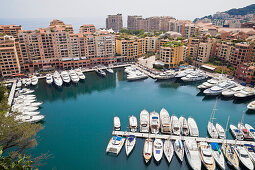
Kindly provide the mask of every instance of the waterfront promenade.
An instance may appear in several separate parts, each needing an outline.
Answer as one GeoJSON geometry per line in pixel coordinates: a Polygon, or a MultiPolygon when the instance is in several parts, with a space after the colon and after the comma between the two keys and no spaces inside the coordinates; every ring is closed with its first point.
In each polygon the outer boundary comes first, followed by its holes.
{"type": "Polygon", "coordinates": [[[234,145],[235,144],[239,145],[250,144],[255,146],[255,142],[253,141],[242,141],[227,139],[228,140],[218,139],[203,137],[199,137],[181,136],[163,134],[156,134],[142,133],[136,132],[118,131],[114,131],[113,130],[112,135],[123,136],[125,137],[129,135],[133,135],[137,137],[138,138],[154,138],[165,139],[175,140],[181,138],[182,140],[186,140],[191,139],[195,140],[198,142],[209,142],[226,143],[234,145]]]}

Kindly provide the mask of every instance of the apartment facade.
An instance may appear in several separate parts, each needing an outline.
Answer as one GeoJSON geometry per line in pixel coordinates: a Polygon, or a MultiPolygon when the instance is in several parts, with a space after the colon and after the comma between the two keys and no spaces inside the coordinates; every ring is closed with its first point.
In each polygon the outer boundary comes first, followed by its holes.
{"type": "Polygon", "coordinates": [[[4,34],[12,36],[15,38],[18,38],[18,32],[23,29],[22,28],[20,25],[0,25],[0,34],[4,34]]]}
{"type": "Polygon", "coordinates": [[[111,29],[115,32],[119,32],[123,27],[122,14],[119,14],[115,15],[108,15],[108,17],[106,19],[106,29],[111,29]]]}
{"type": "Polygon", "coordinates": [[[79,33],[90,33],[88,32],[92,33],[96,32],[96,29],[94,25],[93,24],[89,24],[87,25],[82,25],[79,30],[79,33]]]}
{"type": "Polygon", "coordinates": [[[255,66],[251,63],[242,63],[237,66],[237,68],[235,76],[236,78],[248,84],[250,84],[254,85],[255,83],[255,66]]]}
{"type": "Polygon", "coordinates": [[[21,70],[19,62],[19,58],[20,52],[19,45],[17,41],[14,40],[16,39],[12,36],[4,35],[6,36],[0,36],[0,72],[3,77],[11,77],[19,75],[21,72],[21,70]]]}

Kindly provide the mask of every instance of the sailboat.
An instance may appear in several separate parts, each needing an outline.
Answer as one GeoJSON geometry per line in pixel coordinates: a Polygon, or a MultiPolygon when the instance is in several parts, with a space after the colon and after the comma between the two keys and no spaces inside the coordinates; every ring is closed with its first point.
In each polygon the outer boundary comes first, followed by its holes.
{"type": "Polygon", "coordinates": [[[208,123],[207,129],[209,134],[212,138],[218,138],[218,133],[213,123],[215,112],[216,111],[217,99],[216,100],[213,110],[211,114],[210,119],[208,123]]]}
{"type": "Polygon", "coordinates": [[[179,138],[180,139],[176,139],[174,143],[174,150],[177,156],[181,162],[183,161],[184,153],[184,149],[181,139],[179,138]]]}
{"type": "Polygon", "coordinates": [[[125,145],[126,155],[129,156],[129,155],[133,149],[136,143],[136,137],[133,135],[129,135],[126,140],[125,145]]]}
{"type": "Polygon", "coordinates": [[[164,145],[164,154],[169,164],[171,162],[173,155],[174,151],[172,143],[170,139],[166,139],[168,140],[165,140],[164,145]]]}
{"type": "Polygon", "coordinates": [[[211,145],[211,147],[212,155],[215,161],[222,170],[225,170],[225,163],[224,156],[218,144],[218,143],[213,142],[209,144],[211,145]]]}
{"type": "Polygon", "coordinates": [[[156,161],[159,162],[160,162],[161,159],[163,154],[163,143],[161,139],[156,139],[154,140],[153,149],[153,155],[156,161]]]}
{"type": "Polygon", "coordinates": [[[239,122],[238,124],[238,128],[243,134],[244,140],[253,140],[252,134],[251,136],[249,130],[245,127],[243,123],[244,121],[244,111],[242,117],[240,124],[239,122]]]}
{"type": "MultiPolygon", "coordinates": [[[[237,155],[234,151],[233,147],[229,144],[227,144],[227,140],[223,139],[225,140],[225,144],[223,140],[222,148],[222,152],[223,152],[226,159],[229,165],[233,167],[234,169],[239,170],[239,161],[237,155]]],[[[226,126],[226,130],[224,131],[227,131],[228,124],[230,116],[229,118],[228,116],[228,121],[226,126]]]]}
{"type": "Polygon", "coordinates": [[[233,147],[240,161],[245,167],[246,169],[253,170],[254,168],[254,167],[253,163],[248,154],[248,153],[244,147],[242,146],[235,145],[234,147],[233,147]]]}

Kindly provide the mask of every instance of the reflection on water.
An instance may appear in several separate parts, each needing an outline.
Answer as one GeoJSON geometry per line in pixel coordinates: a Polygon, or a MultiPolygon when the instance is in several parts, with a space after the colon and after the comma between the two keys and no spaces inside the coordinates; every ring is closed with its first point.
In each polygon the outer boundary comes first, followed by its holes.
{"type": "Polygon", "coordinates": [[[39,82],[44,88],[46,90],[42,91],[36,91],[36,96],[44,101],[52,101],[50,102],[57,100],[65,100],[71,98],[76,98],[80,95],[82,94],[89,93],[89,94],[95,91],[99,92],[108,89],[115,88],[116,86],[116,74],[118,75],[118,79],[124,80],[124,76],[121,72],[121,71],[117,70],[117,73],[112,74],[108,74],[104,77],[98,75],[94,72],[85,73],[86,77],[85,81],[81,81],[77,84],[72,83],[69,85],[64,85],[60,88],[56,87],[54,84],[50,85],[46,84],[45,79],[41,79],[39,82]]]}

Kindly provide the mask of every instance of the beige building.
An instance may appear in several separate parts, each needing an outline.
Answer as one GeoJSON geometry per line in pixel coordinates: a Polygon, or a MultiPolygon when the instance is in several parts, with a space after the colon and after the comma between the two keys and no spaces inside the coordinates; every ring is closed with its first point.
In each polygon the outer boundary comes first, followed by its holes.
{"type": "Polygon", "coordinates": [[[205,42],[207,43],[202,42],[201,44],[200,42],[198,49],[198,53],[196,59],[197,62],[204,63],[209,62],[209,58],[211,53],[212,45],[212,43],[210,42],[205,42]]]}
{"type": "Polygon", "coordinates": [[[108,17],[106,19],[106,29],[111,29],[115,32],[119,32],[123,27],[122,16],[122,14],[118,14],[116,15],[108,15],[108,17]]]}
{"type": "Polygon", "coordinates": [[[0,25],[0,34],[4,34],[13,36],[14,38],[18,38],[18,34],[19,30],[22,30],[22,27],[19,25],[20,26],[16,25],[0,25]]]}
{"type": "Polygon", "coordinates": [[[94,25],[93,24],[89,24],[87,25],[82,25],[79,30],[79,33],[88,33],[88,32],[92,33],[96,32],[96,29],[94,25]]]}
{"type": "Polygon", "coordinates": [[[12,36],[4,35],[6,36],[0,36],[0,70],[1,74],[4,78],[7,77],[18,76],[16,75],[20,74],[21,70],[19,62],[19,53],[20,51],[18,42],[16,42],[14,37],[12,36]]]}

